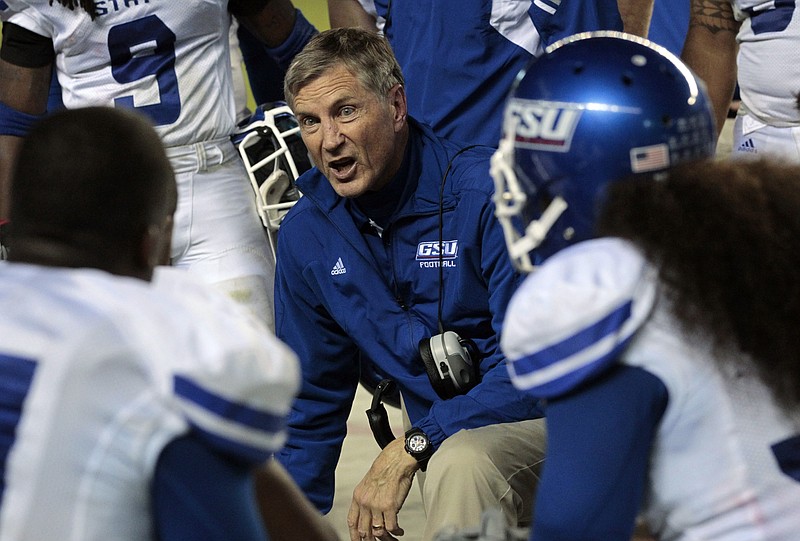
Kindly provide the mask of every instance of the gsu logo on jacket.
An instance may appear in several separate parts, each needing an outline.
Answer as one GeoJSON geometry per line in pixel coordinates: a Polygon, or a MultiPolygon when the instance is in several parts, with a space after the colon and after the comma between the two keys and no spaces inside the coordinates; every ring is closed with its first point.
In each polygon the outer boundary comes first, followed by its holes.
{"type": "Polygon", "coordinates": [[[416,256],[416,260],[420,262],[420,268],[438,268],[441,258],[443,267],[456,267],[455,260],[458,255],[458,240],[442,241],[441,250],[440,249],[438,240],[434,241],[423,241],[418,244],[416,256]]]}

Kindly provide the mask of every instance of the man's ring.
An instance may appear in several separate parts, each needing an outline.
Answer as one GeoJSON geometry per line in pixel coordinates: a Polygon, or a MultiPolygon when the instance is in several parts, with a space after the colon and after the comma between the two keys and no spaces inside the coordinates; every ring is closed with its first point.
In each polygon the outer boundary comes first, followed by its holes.
{"type": "Polygon", "coordinates": [[[377,525],[372,525],[372,528],[375,529],[382,529],[383,527],[383,525],[379,525],[381,524],[377,525]]]}

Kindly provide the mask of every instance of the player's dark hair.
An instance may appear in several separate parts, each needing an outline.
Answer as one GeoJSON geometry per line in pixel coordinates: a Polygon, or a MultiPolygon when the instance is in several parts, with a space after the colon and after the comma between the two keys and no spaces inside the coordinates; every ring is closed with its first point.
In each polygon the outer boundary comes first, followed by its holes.
{"type": "MultiPolygon", "coordinates": [[[[63,5],[71,10],[75,10],[76,8],[80,8],[87,12],[91,16],[92,20],[96,18],[97,14],[94,0],[57,0],[59,4],[63,5]]],[[[54,0],[49,0],[50,5],[52,5],[54,0]]]]}
{"type": "Polygon", "coordinates": [[[139,248],[144,235],[150,227],[163,225],[166,218],[174,211],[176,196],[174,175],[160,139],[149,121],[134,112],[106,107],[91,107],[54,113],[34,126],[22,143],[12,178],[10,205],[11,256],[42,258],[41,254],[24,252],[46,245],[64,252],[56,262],[66,266],[87,266],[105,268],[118,258],[119,264],[125,264],[139,248]],[[106,266],[92,258],[107,260],[106,266]]]}
{"type": "Polygon", "coordinates": [[[644,182],[631,179],[610,186],[598,226],[599,235],[621,237],[634,242],[658,268],[676,316],[689,334],[709,336],[721,349],[735,345],[752,357],[762,379],[774,392],[779,402],[788,406],[800,404],[800,236],[800,167],[760,160],[752,161],[690,163],[676,167],[662,180],[644,182]]]}

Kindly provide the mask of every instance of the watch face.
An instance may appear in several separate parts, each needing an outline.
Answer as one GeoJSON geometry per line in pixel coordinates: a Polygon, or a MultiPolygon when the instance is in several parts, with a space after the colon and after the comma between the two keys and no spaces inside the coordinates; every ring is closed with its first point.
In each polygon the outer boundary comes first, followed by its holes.
{"type": "Polygon", "coordinates": [[[425,451],[428,446],[428,441],[426,437],[420,434],[415,434],[410,436],[407,443],[409,450],[413,453],[419,453],[425,451]]]}

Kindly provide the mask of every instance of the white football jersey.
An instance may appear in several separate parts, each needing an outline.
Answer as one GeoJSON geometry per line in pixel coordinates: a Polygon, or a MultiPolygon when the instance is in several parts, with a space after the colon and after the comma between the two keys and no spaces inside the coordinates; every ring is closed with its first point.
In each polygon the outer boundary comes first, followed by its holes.
{"type": "Polygon", "coordinates": [[[51,6],[49,0],[6,0],[9,8],[21,12],[13,19],[16,24],[53,39],[58,77],[62,89],[64,105],[68,108],[91,106],[130,106],[152,118],[166,146],[177,146],[228,137],[235,130],[235,107],[230,65],[228,31],[231,19],[227,10],[228,0],[100,0],[95,2],[99,15],[94,21],[81,9],[71,10],[56,2],[51,6]]]}
{"type": "MultiPolygon", "coordinates": [[[[592,373],[597,374],[615,362],[640,367],[659,378],[666,388],[669,402],[658,426],[652,449],[646,496],[642,511],[658,540],[746,541],[794,541],[800,531],[800,482],[781,471],[775,445],[788,444],[800,434],[800,412],[788,413],[776,407],[768,389],[752,373],[753,368],[741,352],[729,352],[731,363],[719,364],[707,340],[689,337],[680,330],[659,290],[657,274],[633,246],[622,240],[609,238],[580,243],[555,255],[525,280],[508,306],[501,344],[509,359],[509,371],[516,385],[540,396],[556,396],[575,388],[592,373]]],[[[795,447],[793,458],[795,465],[799,458],[795,447]]],[[[603,457],[591,457],[601,465],[603,457]]],[[[607,437],[613,443],[613,431],[607,437]]]]}
{"type": "Polygon", "coordinates": [[[735,17],[742,22],[737,39],[740,45],[737,60],[739,85],[742,102],[748,112],[760,121],[770,125],[783,127],[800,125],[800,112],[797,108],[796,97],[800,89],[800,63],[797,58],[800,47],[800,16],[794,2],[785,2],[777,8],[775,0],[732,0],[735,17]]]}
{"type": "Polygon", "coordinates": [[[194,285],[188,272],[170,271],[150,284],[89,269],[61,269],[6,263],[0,265],[0,376],[0,454],[3,483],[0,487],[0,540],[152,540],[150,483],[160,451],[172,440],[192,430],[214,448],[252,464],[261,463],[285,443],[284,420],[300,382],[296,356],[232,302],[204,285],[194,285]]]}

